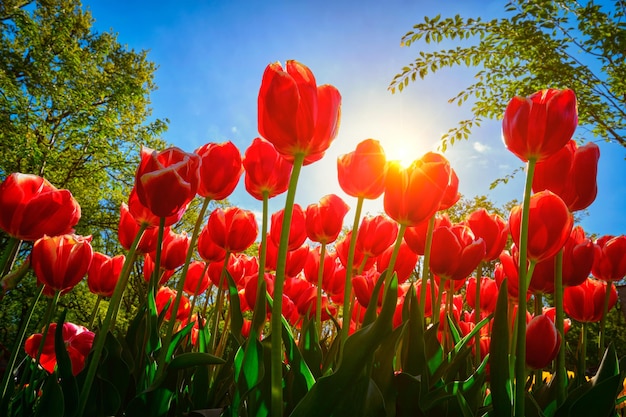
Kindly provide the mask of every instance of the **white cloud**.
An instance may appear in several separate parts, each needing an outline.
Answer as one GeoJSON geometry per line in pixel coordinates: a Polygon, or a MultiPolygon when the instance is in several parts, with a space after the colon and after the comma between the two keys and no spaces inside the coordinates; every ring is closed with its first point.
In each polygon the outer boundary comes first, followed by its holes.
{"type": "Polygon", "coordinates": [[[480,153],[484,153],[488,152],[491,148],[487,145],[483,144],[479,142],[473,142],[473,146],[474,150],[480,153]]]}

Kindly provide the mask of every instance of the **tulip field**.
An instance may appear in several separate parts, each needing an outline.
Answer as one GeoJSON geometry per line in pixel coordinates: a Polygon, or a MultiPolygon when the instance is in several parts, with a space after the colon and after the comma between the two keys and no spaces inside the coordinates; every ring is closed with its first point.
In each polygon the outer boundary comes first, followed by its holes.
{"type": "Polygon", "coordinates": [[[12,172],[0,183],[0,230],[9,237],[0,259],[0,282],[7,296],[26,280],[36,280],[37,287],[1,378],[0,416],[195,416],[210,412],[225,416],[618,416],[626,403],[624,362],[605,333],[607,316],[618,300],[615,283],[626,277],[626,236],[589,237],[573,215],[592,205],[597,193],[596,176],[600,152],[595,143],[579,144],[571,139],[578,124],[577,99],[572,90],[544,89],[528,97],[512,97],[502,119],[503,145],[524,163],[526,179],[518,204],[504,217],[480,207],[454,223],[446,212],[459,202],[459,178],[444,154],[432,152],[416,157],[408,167],[387,159],[381,141],[367,138],[337,160],[337,182],[350,200],[331,194],[304,208],[295,202],[301,168],[321,160],[339,132],[341,94],[332,84],[319,85],[310,69],[298,61],[267,65],[258,94],[258,136],[242,151],[230,143],[209,143],[191,152],[177,148],[141,150],[132,190],[120,205],[117,238],[121,253],[100,253],[92,248],[92,237],[74,234],[81,217],[80,201],[39,175],[12,172]],[[81,284],[97,297],[91,322],[71,323],[62,299],[81,284]],[[227,199],[241,181],[263,208],[260,223],[251,209],[214,203],[227,199]],[[139,275],[143,301],[131,309],[133,319],[122,327],[118,320],[123,299],[134,275],[139,275]],[[194,228],[183,231],[181,220],[194,200],[200,202],[194,228]],[[383,199],[384,214],[362,215],[364,200],[383,199]],[[35,333],[27,332],[36,305],[47,306],[35,333]],[[286,193],[284,209],[269,213],[269,199],[286,193]],[[573,327],[581,330],[577,344],[566,343],[566,335],[573,327]],[[601,357],[586,354],[591,343],[599,346],[601,357]],[[27,259],[17,259],[18,247],[30,248],[27,259]],[[589,332],[592,323],[599,323],[600,335],[589,332]]]}

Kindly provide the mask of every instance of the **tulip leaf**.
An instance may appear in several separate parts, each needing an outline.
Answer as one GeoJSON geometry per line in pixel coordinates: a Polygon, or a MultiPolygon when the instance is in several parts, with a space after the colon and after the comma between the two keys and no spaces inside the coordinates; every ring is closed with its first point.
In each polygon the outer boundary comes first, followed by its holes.
{"type": "Polygon", "coordinates": [[[500,287],[494,316],[490,346],[490,356],[491,400],[493,405],[494,415],[501,416],[508,416],[512,414],[512,394],[513,390],[509,373],[509,329],[507,280],[505,279],[500,287]]]}
{"type": "Polygon", "coordinates": [[[63,337],[63,327],[67,311],[65,309],[60,316],[57,324],[54,339],[55,354],[57,362],[57,370],[60,380],[59,384],[63,392],[63,397],[65,404],[65,415],[69,417],[75,415],[80,393],[77,383],[72,371],[72,363],[68,354],[63,337]]]}
{"type": "Polygon", "coordinates": [[[231,332],[240,343],[242,339],[243,317],[240,306],[240,301],[236,283],[231,275],[228,271],[225,271],[228,284],[228,289],[229,293],[231,321],[230,328],[231,332]]]}
{"type": "Polygon", "coordinates": [[[404,308],[408,307],[408,331],[403,344],[403,371],[412,375],[422,375],[422,378],[425,382],[424,387],[428,386],[429,375],[424,372],[427,368],[424,340],[424,326],[423,319],[418,304],[416,292],[413,285],[411,286],[409,292],[405,297],[405,303],[404,308]]]}
{"type": "Polygon", "coordinates": [[[418,393],[425,391],[422,387],[423,383],[419,376],[413,376],[406,373],[402,372],[395,375],[394,381],[397,392],[396,405],[396,416],[401,417],[407,416],[416,417],[421,417],[425,415],[420,408],[419,399],[423,396],[418,393]]]}
{"type": "Polygon", "coordinates": [[[315,320],[309,320],[305,318],[301,332],[301,344],[300,342],[302,356],[311,372],[316,379],[321,376],[322,363],[323,357],[319,341],[317,325],[315,320]]]}
{"type": "Polygon", "coordinates": [[[244,345],[240,347],[235,356],[234,363],[234,370],[235,380],[237,387],[233,395],[233,400],[230,409],[232,416],[239,416],[241,407],[249,392],[261,383],[265,375],[264,357],[263,346],[257,339],[248,339],[244,345]]]}
{"type": "MultiPolygon", "coordinates": [[[[148,302],[147,319],[146,323],[147,327],[147,342],[145,347],[146,355],[151,356],[160,348],[161,344],[159,335],[158,324],[169,308],[167,304],[162,311],[161,317],[159,318],[153,291],[148,291],[147,302],[148,302]]],[[[169,304],[172,301],[168,301],[169,304]]]]}
{"type": "Polygon", "coordinates": [[[186,336],[190,334],[194,326],[194,322],[189,322],[184,328],[173,335],[171,342],[168,348],[166,359],[172,358],[176,350],[181,342],[186,336]]]}
{"type": "Polygon", "coordinates": [[[375,382],[383,397],[384,402],[387,407],[391,409],[395,409],[395,390],[393,377],[394,375],[394,364],[396,360],[396,353],[402,337],[406,332],[407,325],[405,324],[397,328],[393,331],[392,335],[384,339],[381,345],[375,353],[374,361],[374,365],[371,373],[373,382],[375,382]]]}
{"type": "Polygon", "coordinates": [[[362,328],[372,323],[376,318],[376,312],[378,304],[379,293],[384,283],[387,273],[385,270],[379,277],[372,291],[371,297],[364,316],[362,324],[362,328]]]}
{"type": "Polygon", "coordinates": [[[203,353],[207,353],[207,349],[210,338],[209,330],[208,329],[199,313],[198,313],[197,317],[198,329],[198,351],[203,353]]]}
{"type": "Polygon", "coordinates": [[[207,353],[195,352],[187,352],[178,355],[172,359],[167,368],[167,372],[189,368],[194,366],[215,365],[220,365],[225,363],[224,359],[218,357],[207,353]]]}
{"type": "Polygon", "coordinates": [[[42,395],[38,402],[35,414],[35,417],[65,417],[65,404],[63,392],[61,387],[57,381],[57,376],[53,373],[47,377],[42,388],[42,395]]]}

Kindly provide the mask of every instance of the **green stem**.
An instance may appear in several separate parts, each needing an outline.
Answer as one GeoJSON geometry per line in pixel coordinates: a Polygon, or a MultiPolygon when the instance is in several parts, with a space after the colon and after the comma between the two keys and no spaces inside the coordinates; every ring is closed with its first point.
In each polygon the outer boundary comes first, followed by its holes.
{"type": "Polygon", "coordinates": [[[87,372],[80,394],[76,416],[82,416],[87,402],[104,347],[106,336],[112,325],[114,317],[117,313],[124,292],[127,285],[131,269],[135,259],[136,249],[143,234],[148,225],[143,223],[139,229],[131,246],[124,262],[121,273],[109,303],[106,315],[101,327],[97,333],[92,349],[92,353],[87,372]]]}
{"type": "Polygon", "coordinates": [[[606,324],[608,312],[608,304],[609,304],[612,287],[612,282],[608,281],[605,282],[606,286],[606,290],[604,299],[603,310],[602,316],[600,324],[599,348],[598,352],[599,356],[598,360],[600,363],[604,355],[605,347],[605,336],[606,324]]]}
{"type": "MultiPolygon", "coordinates": [[[[265,275],[267,251],[267,240],[269,212],[269,192],[264,190],[263,195],[262,215],[261,234],[261,238],[259,258],[259,269],[257,283],[257,302],[263,300],[262,305],[254,306],[253,313],[252,323],[258,323],[257,316],[259,315],[263,315],[263,323],[265,322],[266,312],[266,306],[265,297],[261,298],[259,295],[263,288],[263,284],[265,280],[265,275]]],[[[261,335],[261,330],[257,333],[256,329],[251,329],[251,336],[260,339],[261,335]]]]}
{"type": "Polygon", "coordinates": [[[557,356],[556,365],[557,403],[557,408],[561,406],[565,401],[566,397],[566,389],[567,373],[565,363],[565,349],[564,318],[563,296],[564,292],[563,283],[563,248],[557,254],[555,260],[555,282],[554,301],[556,313],[555,318],[555,323],[557,331],[561,339],[560,347],[557,356]]]}
{"type": "Polygon", "coordinates": [[[398,234],[390,260],[386,270],[387,270],[387,279],[391,279],[391,276],[393,276],[395,266],[404,235],[408,226],[401,224],[399,228],[398,234]]]}
{"type": "Polygon", "coordinates": [[[211,353],[215,354],[217,346],[217,335],[219,332],[219,318],[221,315],[221,309],[222,311],[224,293],[223,286],[226,279],[226,275],[227,267],[229,261],[230,255],[230,251],[227,251],[223,262],[223,266],[220,274],[220,278],[218,288],[217,287],[216,305],[212,315],[213,319],[212,323],[211,348],[212,348],[211,353]]]}
{"type": "MultiPolygon", "coordinates": [[[[475,324],[479,324],[481,317],[480,318],[481,309],[480,304],[481,296],[480,291],[484,265],[484,261],[481,261],[477,267],[476,274],[475,299],[474,316],[475,314],[475,324]]],[[[480,330],[475,337],[475,366],[477,367],[480,365],[481,361],[480,334],[480,330]]]]}
{"type": "Polygon", "coordinates": [[[526,372],[525,354],[526,348],[526,313],[527,309],[526,298],[527,290],[529,283],[527,276],[527,251],[530,201],[532,186],[532,182],[536,164],[536,159],[529,159],[527,166],[527,172],[523,200],[522,214],[519,249],[519,273],[517,325],[517,342],[515,362],[515,417],[521,417],[525,416],[526,372]]]}
{"type": "Polygon", "coordinates": [[[90,317],[89,324],[88,328],[93,328],[93,325],[99,309],[100,304],[102,299],[102,295],[98,295],[96,302],[93,308],[92,313],[90,317]]]}
{"type": "Polygon", "coordinates": [[[285,276],[289,234],[298,179],[303,165],[305,154],[298,154],[294,156],[294,162],[292,172],[286,197],[280,241],[278,250],[271,321],[271,415],[278,417],[282,417],[283,413],[282,368],[283,349],[282,342],[282,299],[285,276]]]}
{"type": "Polygon", "coordinates": [[[326,244],[322,243],[320,249],[320,256],[318,269],[318,273],[316,305],[316,323],[318,327],[318,335],[321,340],[322,328],[321,312],[322,298],[322,289],[324,270],[324,262],[326,254],[326,244]]]}
{"type": "Polygon", "coordinates": [[[205,261],[205,265],[201,274],[200,278],[196,287],[193,295],[193,299],[191,302],[190,311],[188,319],[188,321],[191,321],[194,313],[194,309],[199,295],[199,290],[202,284],[204,276],[207,274],[208,266],[209,268],[209,263],[205,261]]]}
{"type": "MultiPolygon", "coordinates": [[[[427,231],[424,254],[423,268],[421,282],[420,300],[419,305],[421,316],[426,320],[424,313],[425,312],[426,296],[426,292],[430,271],[430,256],[432,244],[432,237],[434,229],[435,219],[435,214],[429,220],[427,231]]],[[[435,324],[438,321],[439,307],[431,304],[432,314],[432,320],[435,324]]],[[[426,321],[423,325],[426,326],[426,321]]]]}
{"type": "Polygon", "coordinates": [[[346,273],[344,290],[343,311],[342,327],[341,328],[340,351],[348,337],[352,312],[352,281],[354,256],[361,214],[364,201],[364,197],[358,197],[352,229],[351,237],[348,254],[346,269],[346,273]]]}
{"type": "Polygon", "coordinates": [[[13,375],[14,370],[18,355],[22,350],[23,343],[26,332],[32,318],[35,308],[43,293],[44,286],[41,285],[28,314],[22,322],[11,351],[10,357],[3,375],[1,386],[0,405],[0,414],[5,416],[6,409],[13,390],[8,391],[8,388],[13,375]]]}
{"type": "Polygon", "coordinates": [[[22,241],[14,237],[10,237],[7,243],[0,259],[0,278],[4,277],[12,268],[15,259],[19,250],[22,241]]]}
{"type": "Polygon", "coordinates": [[[577,377],[579,385],[583,384],[586,380],[586,365],[587,337],[588,329],[587,331],[588,324],[583,321],[581,331],[580,342],[579,346],[578,367],[577,377]]]}

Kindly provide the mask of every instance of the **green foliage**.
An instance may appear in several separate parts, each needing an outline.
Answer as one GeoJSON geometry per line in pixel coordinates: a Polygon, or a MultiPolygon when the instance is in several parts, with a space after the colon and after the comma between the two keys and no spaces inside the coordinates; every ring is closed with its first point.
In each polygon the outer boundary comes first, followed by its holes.
{"type": "Polygon", "coordinates": [[[479,126],[484,119],[499,119],[512,96],[525,96],[544,88],[572,88],[578,97],[580,121],[584,131],[626,147],[626,68],[624,61],[626,50],[626,29],[623,21],[626,14],[626,1],[614,0],[600,5],[590,1],[512,0],[505,5],[506,17],[486,21],[480,18],[466,18],[459,16],[444,18],[439,15],[432,18],[426,17],[402,38],[402,45],[408,46],[421,42],[428,44],[449,44],[457,41],[460,45],[430,52],[420,51],[417,58],[394,77],[388,88],[393,92],[403,90],[410,82],[446,68],[459,66],[476,67],[475,81],[448,101],[460,105],[467,101],[472,102],[473,118],[461,121],[440,138],[442,150],[459,140],[468,138],[472,128],[479,126]]]}

